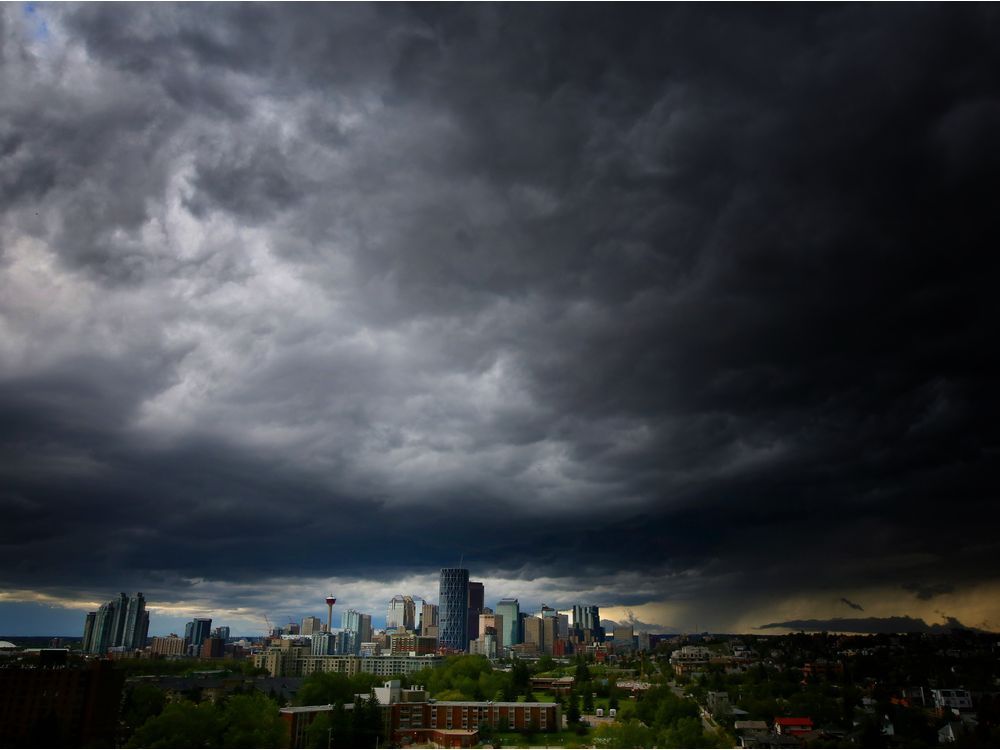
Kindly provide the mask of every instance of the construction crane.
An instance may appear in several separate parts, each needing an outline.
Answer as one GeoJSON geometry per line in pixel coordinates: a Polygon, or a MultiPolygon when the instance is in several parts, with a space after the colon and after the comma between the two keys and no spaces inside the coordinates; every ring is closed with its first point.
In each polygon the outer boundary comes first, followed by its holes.
{"type": "Polygon", "coordinates": [[[264,614],[263,617],[266,623],[267,627],[265,634],[265,638],[269,638],[273,632],[273,627],[270,620],[266,614],[264,614]]]}

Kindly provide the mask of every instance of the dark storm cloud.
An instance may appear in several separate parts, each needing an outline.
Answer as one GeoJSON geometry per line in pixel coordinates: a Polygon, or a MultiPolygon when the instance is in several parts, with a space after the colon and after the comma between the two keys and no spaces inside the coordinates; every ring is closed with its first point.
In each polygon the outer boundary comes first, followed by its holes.
{"type": "Polygon", "coordinates": [[[964,584],[996,579],[996,451],[996,232],[1000,62],[992,7],[642,7],[157,5],[39,6],[50,35],[39,39],[9,5],[1,28],[4,92],[0,97],[0,347],[0,445],[3,479],[0,563],[7,586],[119,590],[123,577],[179,583],[209,573],[219,581],[337,573],[385,578],[437,567],[463,553],[470,567],[525,579],[640,572],[653,582],[616,595],[623,607],[663,599],[824,591],[834,597],[867,585],[905,586],[923,600],[940,593],[939,571],[964,584]]]}
{"type": "Polygon", "coordinates": [[[941,595],[953,593],[956,587],[952,584],[946,583],[923,584],[911,583],[903,584],[903,588],[914,593],[917,598],[921,600],[929,600],[941,595]]]}
{"type": "Polygon", "coordinates": [[[905,616],[881,618],[835,618],[828,620],[798,620],[761,625],[759,629],[785,629],[818,632],[828,631],[858,633],[923,633],[948,634],[954,629],[972,629],[952,617],[947,617],[944,624],[928,624],[922,619],[905,616]]]}
{"type": "Polygon", "coordinates": [[[843,596],[840,600],[842,603],[853,609],[857,611],[864,611],[864,609],[861,605],[851,601],[843,596]]]}

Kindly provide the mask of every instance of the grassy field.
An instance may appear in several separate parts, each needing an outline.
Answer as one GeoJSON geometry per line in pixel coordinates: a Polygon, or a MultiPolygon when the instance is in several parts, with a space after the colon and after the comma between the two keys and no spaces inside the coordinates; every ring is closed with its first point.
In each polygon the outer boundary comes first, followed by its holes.
{"type": "Polygon", "coordinates": [[[592,730],[588,730],[588,732],[582,736],[570,731],[562,731],[554,733],[537,732],[529,737],[517,732],[511,732],[495,733],[490,740],[484,740],[484,744],[491,744],[496,748],[538,748],[545,747],[568,748],[579,748],[592,746],[593,742],[591,738],[592,730]]]}
{"type": "MultiPolygon", "coordinates": [[[[531,692],[537,702],[556,702],[555,694],[549,691],[536,690],[531,692]]],[[[525,695],[520,695],[518,698],[518,702],[525,702],[527,699],[525,695]]]]}

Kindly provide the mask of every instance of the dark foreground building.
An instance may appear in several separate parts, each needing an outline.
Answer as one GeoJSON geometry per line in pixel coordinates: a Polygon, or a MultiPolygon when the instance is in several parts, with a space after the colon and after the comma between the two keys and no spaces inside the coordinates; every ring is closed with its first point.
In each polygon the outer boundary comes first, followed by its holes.
{"type": "Polygon", "coordinates": [[[116,743],[116,735],[124,678],[123,671],[114,670],[110,661],[100,660],[81,667],[16,667],[0,668],[0,747],[113,747],[116,743]]]}

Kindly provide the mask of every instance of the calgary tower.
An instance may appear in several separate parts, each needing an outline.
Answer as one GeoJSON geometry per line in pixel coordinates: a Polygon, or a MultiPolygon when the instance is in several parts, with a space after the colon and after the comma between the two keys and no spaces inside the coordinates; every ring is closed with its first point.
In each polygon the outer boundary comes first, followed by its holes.
{"type": "Polygon", "coordinates": [[[336,601],[336,599],[333,595],[329,595],[325,600],[328,607],[328,611],[327,632],[332,632],[332,608],[336,601]]]}

